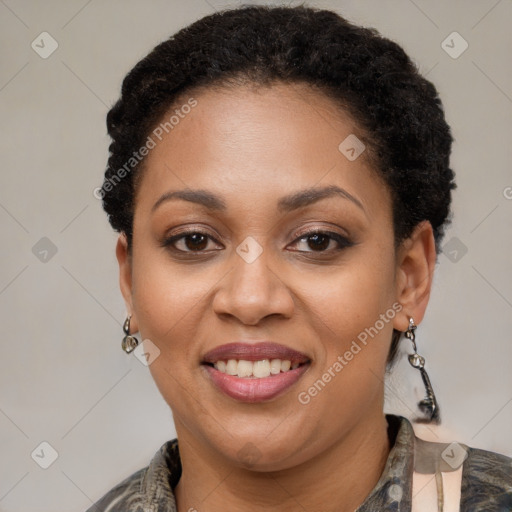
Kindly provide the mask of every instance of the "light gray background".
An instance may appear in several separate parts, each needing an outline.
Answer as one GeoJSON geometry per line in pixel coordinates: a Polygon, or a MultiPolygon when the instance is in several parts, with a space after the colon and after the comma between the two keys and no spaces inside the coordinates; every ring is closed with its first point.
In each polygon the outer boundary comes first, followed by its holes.
{"type": "MultiPolygon", "coordinates": [[[[161,444],[175,435],[171,414],[150,377],[149,370],[134,357],[122,353],[120,346],[125,309],[118,286],[118,272],[114,252],[115,237],[92,190],[101,184],[109,142],[105,127],[105,113],[118,97],[121,81],[130,68],[158,43],[188,23],[229,4],[214,0],[167,1],[101,0],[46,1],[0,0],[1,77],[0,82],[1,155],[0,222],[2,230],[0,288],[2,356],[0,360],[0,511],[81,511],[127,475],[147,464],[161,444]],[[30,46],[43,30],[49,32],[60,46],[51,56],[43,60],[30,46]],[[40,468],[30,455],[45,440],[58,452],[58,459],[47,469],[40,468]],[[57,247],[56,255],[44,254],[45,246],[34,246],[45,236],[57,247]]],[[[438,87],[456,140],[452,160],[459,186],[454,195],[455,219],[445,238],[446,252],[440,256],[428,315],[417,331],[419,350],[424,356],[443,412],[442,438],[512,455],[512,271],[512,182],[511,163],[512,101],[511,42],[512,4],[511,0],[451,1],[440,0],[348,1],[308,1],[310,5],[335,9],[354,22],[379,29],[384,35],[399,42],[438,87]],[[467,50],[455,60],[440,45],[455,30],[470,44],[467,50]]],[[[403,359],[389,383],[387,410],[411,416],[423,390],[418,374],[403,359]]],[[[39,463],[50,453],[37,449],[39,463]]]]}

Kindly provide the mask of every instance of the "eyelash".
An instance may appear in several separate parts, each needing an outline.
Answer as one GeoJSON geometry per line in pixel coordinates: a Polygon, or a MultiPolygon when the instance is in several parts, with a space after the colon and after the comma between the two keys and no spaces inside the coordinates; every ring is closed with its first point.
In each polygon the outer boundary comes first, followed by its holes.
{"type": "MultiPolygon", "coordinates": [[[[182,239],[194,234],[202,235],[215,242],[218,243],[215,239],[205,232],[197,229],[190,229],[177,234],[163,240],[161,244],[162,247],[169,248],[175,252],[185,254],[193,254],[198,255],[202,253],[206,253],[209,251],[201,250],[198,251],[177,249],[173,244],[182,239]]],[[[293,243],[307,239],[315,235],[322,235],[326,236],[331,240],[338,242],[338,247],[333,250],[337,252],[354,245],[354,243],[344,236],[334,232],[317,229],[314,229],[300,234],[294,241],[293,243]]],[[[332,250],[328,250],[316,251],[313,250],[309,251],[296,251],[299,252],[323,254],[327,254],[334,251],[332,250]]]]}

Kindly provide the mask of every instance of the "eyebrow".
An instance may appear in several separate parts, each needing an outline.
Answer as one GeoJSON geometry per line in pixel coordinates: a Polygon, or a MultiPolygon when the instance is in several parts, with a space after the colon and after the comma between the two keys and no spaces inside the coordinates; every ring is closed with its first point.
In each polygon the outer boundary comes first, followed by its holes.
{"type": "MultiPolygon", "coordinates": [[[[314,203],[320,200],[337,196],[350,201],[360,208],[364,212],[366,212],[361,202],[354,196],[344,189],[334,185],[324,187],[305,189],[280,198],[277,205],[279,212],[287,213],[314,203]]],[[[169,201],[179,199],[195,203],[203,206],[210,210],[219,211],[226,211],[227,207],[225,201],[219,196],[205,190],[197,189],[183,189],[185,190],[170,191],[165,193],[156,201],[151,210],[152,213],[162,204],[169,201]]]]}

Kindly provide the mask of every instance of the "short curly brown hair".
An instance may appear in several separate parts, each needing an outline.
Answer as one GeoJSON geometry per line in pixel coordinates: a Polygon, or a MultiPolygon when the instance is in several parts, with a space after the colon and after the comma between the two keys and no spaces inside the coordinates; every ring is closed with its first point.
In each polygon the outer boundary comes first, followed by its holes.
{"type": "MultiPolygon", "coordinates": [[[[381,36],[375,29],[361,27],[350,23],[335,12],[309,7],[242,6],[217,12],[193,23],[158,45],[130,71],[123,81],[121,96],[107,115],[107,128],[112,140],[109,159],[100,193],[110,223],[115,230],[124,232],[131,248],[135,190],[140,163],[133,159],[134,152],[143,146],[150,132],[182,94],[195,88],[222,85],[235,86],[245,82],[261,85],[278,82],[308,84],[322,91],[345,108],[367,135],[376,170],[391,190],[396,245],[407,238],[418,223],[427,219],[433,228],[437,252],[450,216],[451,190],[455,188],[454,174],[449,165],[452,136],[435,86],[421,75],[411,60],[398,44],[381,36]],[[130,169],[125,165],[134,162],[130,169]]],[[[388,361],[391,365],[396,355],[401,333],[394,330],[388,361]]]]}

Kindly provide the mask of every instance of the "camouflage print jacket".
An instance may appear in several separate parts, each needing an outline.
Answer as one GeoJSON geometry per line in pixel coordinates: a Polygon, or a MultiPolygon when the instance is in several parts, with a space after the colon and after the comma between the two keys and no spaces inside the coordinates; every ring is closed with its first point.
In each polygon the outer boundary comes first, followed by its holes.
{"type": "MultiPolygon", "coordinates": [[[[416,437],[411,423],[405,418],[399,416],[387,415],[390,437],[394,442],[384,470],[375,487],[355,512],[372,512],[381,511],[410,512],[412,500],[412,479],[414,464],[420,450],[430,458],[440,471],[450,471],[449,465],[443,459],[443,453],[453,456],[453,450],[447,452],[450,444],[434,443],[421,440],[416,437]]],[[[113,488],[94,505],[89,508],[86,512],[177,512],[175,497],[173,491],[181,476],[181,466],[177,439],[165,443],[157,452],[148,466],[134,473],[113,488]]],[[[512,458],[492,452],[468,447],[459,443],[463,450],[461,459],[462,473],[460,512],[512,512],[512,458]]]]}

